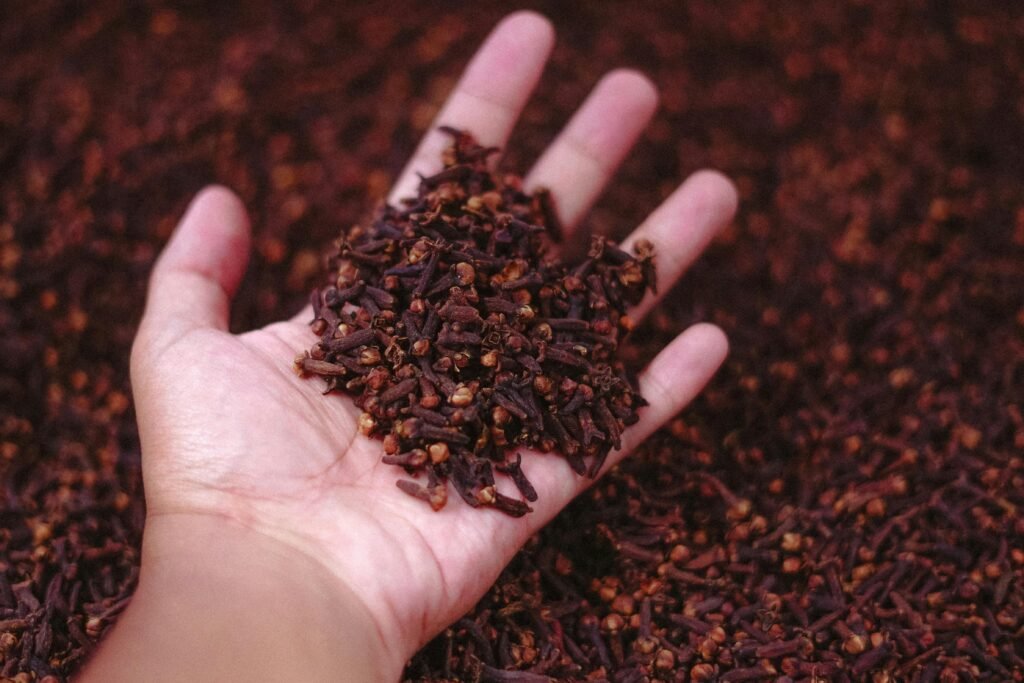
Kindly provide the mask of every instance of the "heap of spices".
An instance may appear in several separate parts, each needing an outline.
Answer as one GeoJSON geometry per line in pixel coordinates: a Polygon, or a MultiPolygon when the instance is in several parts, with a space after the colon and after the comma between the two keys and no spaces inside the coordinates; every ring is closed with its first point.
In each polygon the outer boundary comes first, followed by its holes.
{"type": "Polygon", "coordinates": [[[400,478],[398,488],[440,510],[448,501],[448,483],[472,507],[489,506],[515,517],[527,513],[536,493],[511,455],[518,448],[560,452],[577,474],[596,477],[612,448],[621,448],[621,432],[638,419],[637,409],[645,403],[615,352],[634,324],[627,313],[655,283],[652,245],[640,241],[635,257],[601,236],[594,237],[585,259],[573,267],[547,254],[547,246],[562,235],[549,192],[527,194],[517,176],[498,177],[488,169],[488,159],[498,149],[480,146],[469,133],[443,127],[454,142],[443,154],[443,170],[420,181],[418,196],[399,208],[382,204],[367,228],[357,224],[339,239],[330,263],[330,285],[312,292],[313,330],[321,339],[294,362],[300,374],[324,377],[328,390],[351,394],[362,411],[358,426],[362,435],[383,437],[384,462],[427,477],[426,485],[400,478]],[[509,475],[526,501],[501,494],[495,487],[495,471],[509,475]]]}

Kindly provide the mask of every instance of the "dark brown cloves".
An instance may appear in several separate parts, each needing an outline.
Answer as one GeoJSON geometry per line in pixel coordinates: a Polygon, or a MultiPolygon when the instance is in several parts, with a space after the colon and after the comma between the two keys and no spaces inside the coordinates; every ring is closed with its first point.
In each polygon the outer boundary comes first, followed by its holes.
{"type": "Polygon", "coordinates": [[[441,491],[449,483],[469,505],[490,507],[516,517],[525,514],[538,495],[522,471],[517,447],[560,450],[575,472],[595,477],[644,402],[624,376],[615,351],[632,326],[626,314],[653,284],[649,245],[643,247],[643,258],[634,257],[602,238],[595,239],[584,264],[573,269],[545,255],[547,243],[561,234],[551,196],[543,191],[530,198],[515,179],[500,181],[484,165],[488,153],[466,133],[447,129],[455,141],[446,154],[447,168],[421,181],[414,213],[383,205],[367,228],[354,228],[341,238],[331,260],[330,285],[313,293],[313,331],[321,337],[309,352],[295,360],[298,372],[328,379],[328,391],[350,392],[363,412],[359,422],[360,433],[384,438],[385,462],[431,478],[431,486],[401,479],[398,488],[438,509],[447,501],[441,491]],[[508,476],[525,501],[502,494],[494,486],[494,471],[508,476]]]}

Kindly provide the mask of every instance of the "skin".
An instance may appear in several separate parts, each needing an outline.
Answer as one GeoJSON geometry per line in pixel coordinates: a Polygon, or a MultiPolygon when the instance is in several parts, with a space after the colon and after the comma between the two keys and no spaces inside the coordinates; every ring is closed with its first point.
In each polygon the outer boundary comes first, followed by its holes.
{"type": "MultiPolygon", "coordinates": [[[[195,198],[152,272],[146,310],[132,351],[131,370],[139,423],[148,511],[139,588],[130,606],[83,672],[81,681],[176,680],[397,680],[407,659],[423,644],[474,605],[525,541],[592,482],[574,475],[561,457],[526,453],[522,467],[540,494],[533,513],[519,519],[470,508],[454,498],[437,514],[395,488],[396,468],[380,464],[381,443],[356,434],[357,410],[346,396],[322,397],[320,382],[296,377],[290,360],[315,339],[308,328],[309,312],[241,335],[227,333],[230,302],[246,267],[250,244],[249,222],[238,198],[224,187],[209,187],[195,198]]],[[[485,145],[504,145],[543,68],[554,41],[552,25],[540,15],[524,12],[505,17],[479,50],[395,186],[390,201],[414,193],[418,173],[436,172],[446,137],[435,129],[442,124],[468,129],[485,145]]],[[[562,219],[571,234],[650,119],[659,99],[653,85],[641,74],[620,69],[605,76],[529,173],[526,187],[547,186],[558,200],[562,219]]],[[[735,213],[737,198],[732,183],[714,171],[694,173],[625,240],[649,239],[657,249],[658,291],[664,293],[735,213]]],[[[715,372],[727,353],[726,336],[715,326],[700,323],[685,331],[660,352],[640,378],[641,391],[651,404],[624,436],[624,449],[610,455],[606,470],[686,405],[715,372]]],[[[639,318],[657,303],[652,295],[633,312],[639,318]]],[[[510,482],[498,486],[512,494],[510,482]]]]}

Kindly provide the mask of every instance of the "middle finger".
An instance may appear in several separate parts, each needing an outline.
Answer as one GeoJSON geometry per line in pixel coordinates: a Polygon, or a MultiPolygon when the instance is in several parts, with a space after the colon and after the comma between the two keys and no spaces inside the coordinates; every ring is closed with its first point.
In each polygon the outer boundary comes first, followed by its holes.
{"type": "Polygon", "coordinates": [[[568,238],[604,188],[655,112],[658,101],[657,89],[642,73],[621,68],[610,73],[600,81],[563,130],[535,164],[525,180],[525,188],[529,191],[545,186],[556,201],[558,216],[568,238]]]}

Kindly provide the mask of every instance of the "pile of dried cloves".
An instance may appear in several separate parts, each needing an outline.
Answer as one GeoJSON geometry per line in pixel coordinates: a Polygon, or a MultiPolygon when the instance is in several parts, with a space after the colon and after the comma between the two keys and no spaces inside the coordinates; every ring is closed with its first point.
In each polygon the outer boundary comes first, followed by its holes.
{"type": "Polygon", "coordinates": [[[573,268],[548,254],[548,247],[562,235],[552,197],[544,190],[526,193],[518,176],[497,177],[487,165],[496,148],[481,147],[468,132],[445,129],[454,142],[443,154],[444,169],[421,180],[417,197],[399,208],[381,205],[369,225],[350,228],[329,260],[330,285],[312,292],[313,331],[321,338],[295,362],[299,373],[324,377],[328,390],[352,394],[362,413],[358,421],[361,434],[383,437],[384,460],[426,480],[399,479],[399,489],[439,509],[447,503],[448,482],[471,507],[490,506],[515,517],[527,513],[537,493],[521,471],[519,447],[562,453],[576,473],[597,476],[611,449],[620,447],[622,429],[638,421],[637,409],[646,404],[615,354],[633,324],[627,313],[655,283],[652,247],[641,242],[634,257],[602,237],[595,237],[585,259],[573,268]],[[495,486],[495,472],[509,475],[526,501],[499,493],[495,486]]]}

